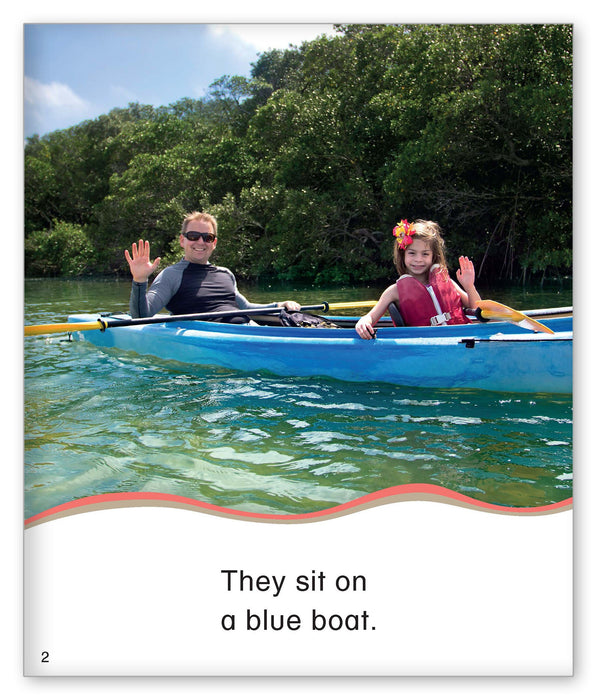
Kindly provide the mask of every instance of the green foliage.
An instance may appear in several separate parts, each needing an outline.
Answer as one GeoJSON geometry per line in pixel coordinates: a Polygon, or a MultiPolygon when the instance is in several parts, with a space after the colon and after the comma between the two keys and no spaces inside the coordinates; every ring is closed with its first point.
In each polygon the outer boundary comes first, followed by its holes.
{"type": "Polygon", "coordinates": [[[25,225],[28,255],[38,265],[36,274],[62,274],[54,262],[43,263],[44,232],[51,233],[56,219],[93,232],[98,256],[84,270],[106,273],[128,271],[121,251],[142,236],[165,263],[180,257],[178,233],[183,214],[196,208],[212,212],[219,221],[219,238],[213,262],[231,267],[238,277],[350,284],[392,278],[391,229],[399,218],[429,218],[439,222],[446,234],[449,262],[453,265],[460,253],[474,257],[481,280],[524,279],[547,272],[569,273],[572,262],[572,25],[486,25],[338,25],[336,36],[262,54],[254,64],[251,77],[223,76],[213,83],[205,100],[184,98],[165,108],[133,104],[72,128],[28,140],[25,150],[25,225]]]}
{"type": "Polygon", "coordinates": [[[41,276],[77,276],[88,273],[93,270],[96,263],[96,250],[86,230],[78,225],[60,221],[55,221],[50,229],[46,230],[33,232],[25,241],[25,274],[32,277],[41,276]]]}

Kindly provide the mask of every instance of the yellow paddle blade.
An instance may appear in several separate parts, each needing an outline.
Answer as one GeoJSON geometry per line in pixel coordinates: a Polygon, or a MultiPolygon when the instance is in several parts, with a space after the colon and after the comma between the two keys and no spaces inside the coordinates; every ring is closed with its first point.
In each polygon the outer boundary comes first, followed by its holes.
{"type": "Polygon", "coordinates": [[[490,300],[482,300],[477,303],[477,308],[481,309],[481,316],[486,319],[499,320],[505,320],[532,331],[553,334],[553,330],[522,313],[500,303],[490,300]]]}
{"type": "Polygon", "coordinates": [[[100,329],[104,327],[99,321],[95,322],[69,323],[56,324],[34,325],[25,325],[24,330],[25,336],[41,335],[54,333],[100,329]]]}
{"type": "Polygon", "coordinates": [[[378,302],[375,300],[371,301],[344,302],[332,303],[329,304],[329,310],[347,309],[365,307],[373,307],[378,302]]]}

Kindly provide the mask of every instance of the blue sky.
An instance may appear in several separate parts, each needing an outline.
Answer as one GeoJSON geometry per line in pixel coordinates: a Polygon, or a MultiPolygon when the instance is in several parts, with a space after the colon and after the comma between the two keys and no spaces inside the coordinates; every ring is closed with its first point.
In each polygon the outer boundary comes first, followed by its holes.
{"type": "Polygon", "coordinates": [[[74,125],[86,119],[92,119],[117,107],[125,107],[132,102],[162,106],[171,104],[184,97],[197,98],[205,95],[211,82],[224,75],[250,75],[251,63],[257,60],[258,54],[273,48],[283,49],[311,40],[324,33],[332,37],[335,33],[332,24],[299,23],[277,24],[159,24],[155,23],[133,24],[45,24],[24,24],[24,135],[42,134],[74,125]]]}

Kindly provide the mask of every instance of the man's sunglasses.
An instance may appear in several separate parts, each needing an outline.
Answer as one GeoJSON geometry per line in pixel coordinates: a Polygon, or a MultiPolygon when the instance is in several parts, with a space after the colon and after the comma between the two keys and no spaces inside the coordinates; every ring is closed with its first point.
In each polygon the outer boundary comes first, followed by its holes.
{"type": "Polygon", "coordinates": [[[199,240],[199,238],[208,243],[214,242],[216,238],[216,235],[211,233],[207,233],[192,231],[188,231],[183,234],[189,241],[195,242],[199,240]]]}

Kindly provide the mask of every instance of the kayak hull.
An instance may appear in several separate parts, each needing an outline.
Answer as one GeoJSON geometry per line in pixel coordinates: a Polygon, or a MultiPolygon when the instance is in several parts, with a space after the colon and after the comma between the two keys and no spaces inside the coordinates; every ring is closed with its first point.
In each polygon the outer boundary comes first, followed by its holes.
{"type": "MultiPolygon", "coordinates": [[[[190,321],[114,327],[105,330],[75,331],[71,336],[103,348],[112,348],[200,366],[215,366],[246,372],[266,372],[286,376],[321,376],[352,382],[387,382],[398,385],[437,388],[468,388],[503,392],[546,393],[572,393],[572,321],[570,317],[546,322],[554,330],[554,334],[528,332],[508,323],[491,323],[429,328],[379,328],[375,340],[363,340],[350,328],[330,329],[273,327],[190,321]]],[[[97,321],[98,315],[69,315],[69,323],[97,321]]]]}

